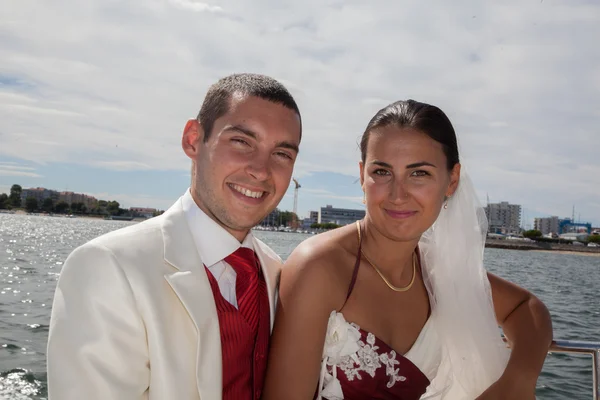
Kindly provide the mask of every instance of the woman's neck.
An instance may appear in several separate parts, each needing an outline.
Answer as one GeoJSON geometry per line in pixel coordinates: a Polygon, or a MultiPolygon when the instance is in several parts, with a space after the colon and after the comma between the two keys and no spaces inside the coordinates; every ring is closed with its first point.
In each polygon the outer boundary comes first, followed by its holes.
{"type": "Polygon", "coordinates": [[[361,250],[366,257],[389,279],[396,283],[401,282],[408,281],[412,278],[413,270],[413,258],[415,250],[418,244],[418,240],[402,241],[393,240],[381,233],[367,217],[362,221],[362,243],[361,250]]]}

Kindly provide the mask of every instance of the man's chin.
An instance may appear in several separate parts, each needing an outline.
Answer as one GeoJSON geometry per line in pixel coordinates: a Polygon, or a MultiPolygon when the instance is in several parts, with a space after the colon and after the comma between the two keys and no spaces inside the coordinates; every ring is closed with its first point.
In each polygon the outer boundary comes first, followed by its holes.
{"type": "Polygon", "coordinates": [[[260,223],[264,218],[258,219],[251,219],[253,220],[247,219],[241,220],[239,219],[234,221],[230,219],[226,225],[230,230],[234,230],[240,232],[244,231],[248,231],[256,226],[260,224],[260,223]]]}

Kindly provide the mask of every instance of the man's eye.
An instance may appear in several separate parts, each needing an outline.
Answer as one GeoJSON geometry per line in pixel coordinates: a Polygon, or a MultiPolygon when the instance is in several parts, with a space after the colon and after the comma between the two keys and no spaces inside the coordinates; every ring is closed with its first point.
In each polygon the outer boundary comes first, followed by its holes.
{"type": "Polygon", "coordinates": [[[275,154],[280,157],[291,160],[293,160],[293,159],[288,153],[284,152],[276,152],[275,154]]]}
{"type": "Polygon", "coordinates": [[[232,138],[231,141],[242,144],[250,146],[248,145],[250,144],[246,141],[242,139],[238,138],[232,138]]]}

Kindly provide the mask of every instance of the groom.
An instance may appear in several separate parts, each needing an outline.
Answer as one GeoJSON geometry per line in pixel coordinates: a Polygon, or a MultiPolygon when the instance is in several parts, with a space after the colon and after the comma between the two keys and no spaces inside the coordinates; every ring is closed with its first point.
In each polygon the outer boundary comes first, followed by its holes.
{"type": "Polygon", "coordinates": [[[183,400],[258,399],[261,394],[276,300],[276,289],[281,260],[272,250],[253,236],[250,230],[275,208],[288,188],[301,137],[301,117],[295,101],[283,85],[265,75],[239,74],[223,78],[209,89],[197,119],[188,121],[183,132],[182,145],[184,152],[192,161],[192,180],[190,189],[162,216],[104,235],[76,249],[64,264],[56,291],[51,318],[47,356],[49,396],[51,400],[91,399],[156,400],[179,399],[183,400]]]}

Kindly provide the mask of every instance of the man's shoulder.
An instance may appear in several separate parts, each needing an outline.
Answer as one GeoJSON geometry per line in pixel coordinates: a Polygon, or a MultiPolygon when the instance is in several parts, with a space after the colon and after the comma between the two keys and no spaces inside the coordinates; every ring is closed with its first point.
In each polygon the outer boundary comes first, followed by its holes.
{"type": "Polygon", "coordinates": [[[162,216],[158,216],[142,222],[109,232],[89,241],[86,245],[92,245],[114,250],[122,248],[134,248],[156,246],[156,239],[162,240],[161,223],[162,216]]]}
{"type": "Polygon", "coordinates": [[[105,278],[110,275],[114,275],[115,271],[121,271],[125,276],[144,275],[156,265],[161,265],[164,258],[164,251],[163,240],[159,216],[155,218],[110,232],[89,241],[75,248],[66,259],[61,272],[61,279],[63,275],[68,276],[68,280],[86,280],[85,275],[105,278]]]}

